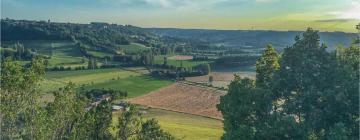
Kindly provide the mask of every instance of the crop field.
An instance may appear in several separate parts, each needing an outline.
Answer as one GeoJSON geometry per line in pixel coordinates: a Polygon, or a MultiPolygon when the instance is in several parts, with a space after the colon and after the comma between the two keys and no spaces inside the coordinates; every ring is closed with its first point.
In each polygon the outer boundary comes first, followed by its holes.
{"type": "Polygon", "coordinates": [[[143,96],[137,97],[129,100],[131,103],[162,109],[173,111],[186,113],[203,116],[210,117],[208,118],[222,119],[221,113],[216,109],[216,105],[220,102],[220,96],[226,94],[222,91],[219,91],[214,89],[201,87],[193,85],[189,85],[181,82],[176,83],[156,91],[150,93],[143,96]]]}
{"type": "Polygon", "coordinates": [[[168,80],[159,79],[148,76],[143,75],[141,76],[137,76],[133,75],[135,76],[128,76],[127,78],[119,79],[113,79],[109,81],[100,83],[98,83],[86,86],[85,88],[90,89],[102,88],[106,89],[110,89],[126,91],[128,92],[128,98],[137,97],[158,89],[169,85],[173,83],[172,81],[168,80]]]}
{"type": "MultiPolygon", "coordinates": [[[[163,129],[173,135],[184,140],[216,140],[220,139],[220,138],[223,133],[223,125],[221,120],[212,119],[200,116],[182,113],[152,108],[146,110],[144,114],[144,118],[147,119],[153,118],[157,119],[162,129],[163,129]]],[[[113,112],[113,126],[116,126],[118,121],[119,112],[113,112]]],[[[112,130],[113,133],[116,130],[112,130]]]]}
{"type": "Polygon", "coordinates": [[[128,45],[118,45],[117,48],[122,51],[126,53],[138,53],[148,49],[149,48],[144,45],[136,43],[132,43],[128,45]]]}
{"type": "MultiPolygon", "coordinates": [[[[168,57],[167,62],[167,64],[172,66],[179,67],[181,66],[186,67],[191,67],[201,64],[207,64],[212,62],[210,61],[195,61],[187,59],[188,60],[181,60],[185,58],[183,58],[174,56],[173,56],[166,56],[168,57]],[[178,60],[179,58],[180,60],[178,60]]],[[[155,64],[162,64],[164,63],[164,59],[165,55],[157,55],[159,56],[155,56],[155,64]]]]}

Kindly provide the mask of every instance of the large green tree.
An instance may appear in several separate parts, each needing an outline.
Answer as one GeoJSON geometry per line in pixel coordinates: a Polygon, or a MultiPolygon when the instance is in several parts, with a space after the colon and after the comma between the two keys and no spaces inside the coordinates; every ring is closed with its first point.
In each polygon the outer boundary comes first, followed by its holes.
{"type": "Polygon", "coordinates": [[[359,52],[359,47],[354,45],[348,48],[341,48],[334,52],[327,51],[325,45],[319,43],[320,38],[317,32],[309,28],[301,38],[297,36],[293,45],[285,49],[279,60],[279,67],[277,66],[276,55],[269,46],[257,63],[257,75],[256,84],[252,81],[248,79],[243,79],[236,77],[229,86],[228,94],[222,97],[218,106],[224,117],[224,128],[225,132],[222,139],[359,139],[359,127],[358,123],[359,117],[359,67],[360,59],[359,52]]]}
{"type": "Polygon", "coordinates": [[[279,58],[277,53],[270,43],[268,44],[265,49],[262,55],[263,56],[259,58],[256,63],[256,84],[259,86],[266,88],[270,88],[272,83],[273,83],[273,76],[274,72],[278,70],[280,66],[278,62],[279,58]]]}

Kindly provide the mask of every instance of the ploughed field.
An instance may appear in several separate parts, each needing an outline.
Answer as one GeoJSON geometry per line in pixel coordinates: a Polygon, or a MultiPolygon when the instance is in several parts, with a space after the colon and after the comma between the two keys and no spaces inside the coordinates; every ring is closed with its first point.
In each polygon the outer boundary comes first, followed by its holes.
{"type": "Polygon", "coordinates": [[[220,97],[226,93],[224,91],[220,91],[215,89],[206,87],[202,87],[195,85],[190,85],[183,82],[178,82],[176,83],[145,95],[130,99],[129,100],[131,103],[148,106],[149,107],[162,109],[171,111],[180,112],[197,115],[203,116],[216,119],[222,120],[222,114],[217,110],[216,106],[220,101],[220,97]]]}

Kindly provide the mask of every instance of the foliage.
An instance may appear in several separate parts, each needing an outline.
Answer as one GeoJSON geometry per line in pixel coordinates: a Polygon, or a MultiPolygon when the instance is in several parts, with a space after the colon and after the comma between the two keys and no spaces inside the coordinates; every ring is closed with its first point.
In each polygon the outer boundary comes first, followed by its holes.
{"type": "Polygon", "coordinates": [[[20,136],[27,135],[31,138],[35,138],[36,129],[32,126],[37,126],[35,121],[36,111],[39,107],[37,100],[40,95],[39,90],[36,88],[43,77],[44,73],[44,66],[41,64],[43,63],[41,59],[37,58],[32,61],[29,68],[24,68],[17,63],[13,62],[9,57],[2,62],[1,67],[1,103],[0,107],[1,111],[1,137],[8,139],[13,139],[20,136]],[[23,119],[23,122],[18,122],[19,119],[23,119]],[[25,135],[21,132],[27,130],[25,135]]]}
{"type": "MultiPolygon", "coordinates": [[[[84,91],[85,96],[89,99],[93,99],[93,100],[107,94],[112,95],[110,96],[114,99],[120,99],[127,96],[127,92],[125,91],[116,90],[110,89],[91,89],[93,90],[84,91]]],[[[81,94],[83,94],[82,92],[81,94]]]]}
{"type": "Polygon", "coordinates": [[[160,140],[171,140],[176,139],[173,136],[161,129],[159,123],[158,125],[158,121],[154,119],[149,119],[142,123],[141,128],[141,129],[137,138],[141,140],[155,140],[153,139],[160,140]]]}
{"type": "MultiPolygon", "coordinates": [[[[103,139],[113,139],[113,137],[110,133],[109,130],[112,120],[112,111],[111,102],[105,100],[96,105],[89,104],[88,100],[81,94],[77,94],[74,90],[74,84],[71,83],[53,93],[55,98],[53,102],[47,103],[41,102],[40,98],[39,85],[44,74],[44,67],[42,59],[37,58],[33,60],[28,68],[25,68],[8,58],[1,64],[1,103],[0,107],[1,111],[1,132],[0,139],[36,139],[40,140],[53,139],[92,139],[96,140],[103,139]]],[[[141,133],[149,134],[152,136],[164,135],[168,133],[158,133],[163,132],[156,124],[152,123],[146,127],[156,129],[143,129],[141,133]],[[145,131],[151,131],[149,133],[145,131]]]]}
{"type": "Polygon", "coordinates": [[[147,120],[143,120],[141,115],[137,109],[132,105],[130,105],[129,110],[121,113],[119,117],[117,128],[118,128],[118,132],[117,137],[122,140],[136,139],[143,140],[174,140],[175,138],[168,133],[161,129],[160,126],[157,121],[153,119],[147,120]]]}
{"type": "Polygon", "coordinates": [[[254,65],[256,63],[256,59],[260,58],[257,56],[245,55],[241,55],[239,56],[224,56],[219,58],[215,60],[215,64],[217,65],[224,66],[245,66],[254,65]]]}
{"type": "Polygon", "coordinates": [[[340,48],[335,52],[328,52],[325,45],[320,45],[318,32],[311,29],[307,29],[302,38],[296,36],[294,45],[285,49],[279,60],[279,67],[277,63],[277,56],[271,47],[267,48],[257,63],[257,78],[256,83],[248,79],[242,79],[238,77],[230,84],[228,94],[222,97],[218,108],[222,113],[224,117],[224,127],[225,133],[221,139],[332,139],[358,139],[359,133],[358,121],[359,95],[358,93],[359,89],[358,83],[359,79],[359,47],[340,48]]]}
{"type": "Polygon", "coordinates": [[[279,69],[278,56],[271,44],[268,44],[262,55],[263,56],[259,58],[256,63],[256,84],[263,87],[268,88],[271,86],[273,78],[273,73],[277,70],[279,69]]]}

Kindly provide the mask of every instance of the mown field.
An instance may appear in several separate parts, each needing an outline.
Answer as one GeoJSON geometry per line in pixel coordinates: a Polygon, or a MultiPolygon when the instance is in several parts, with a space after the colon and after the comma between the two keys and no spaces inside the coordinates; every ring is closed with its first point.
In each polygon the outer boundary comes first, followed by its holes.
{"type": "Polygon", "coordinates": [[[130,98],[140,96],[163,87],[170,85],[174,81],[160,79],[149,77],[151,76],[129,76],[129,77],[121,79],[113,79],[109,81],[95,84],[89,85],[84,88],[89,89],[100,89],[102,88],[107,89],[111,89],[127,91],[128,93],[128,97],[130,98]]]}
{"type": "Polygon", "coordinates": [[[47,92],[53,91],[65,86],[69,81],[79,86],[83,85],[87,89],[96,89],[96,88],[100,89],[104,88],[105,89],[112,89],[126,91],[128,92],[128,97],[130,98],[142,95],[173,83],[172,81],[160,79],[153,78],[142,74],[142,72],[136,72],[136,70],[133,71],[120,69],[118,68],[111,69],[103,69],[89,70],[67,71],[59,71],[47,72],[45,78],[43,82],[42,91],[47,92]]]}
{"type": "MultiPolygon", "coordinates": [[[[194,115],[175,112],[158,109],[149,109],[145,111],[144,118],[146,119],[153,118],[157,119],[161,127],[161,128],[175,136],[184,140],[219,140],[223,132],[223,126],[222,121],[194,115]]],[[[117,125],[117,120],[120,112],[114,112],[113,115],[113,126],[117,125]]]]}
{"type": "Polygon", "coordinates": [[[167,62],[168,65],[178,67],[182,66],[183,67],[192,67],[200,64],[204,64],[211,63],[211,61],[200,61],[186,60],[182,60],[170,59],[175,56],[170,55],[166,56],[167,55],[157,55],[159,56],[155,56],[155,64],[163,64],[164,62],[164,58],[165,56],[168,57],[167,62]]]}
{"type": "MultiPolygon", "coordinates": [[[[72,65],[86,64],[84,61],[83,55],[81,53],[79,48],[75,47],[75,43],[70,41],[47,41],[37,40],[34,40],[30,41],[10,41],[4,42],[4,45],[11,45],[17,42],[21,43],[23,44],[25,48],[34,49],[35,49],[37,53],[44,55],[50,56],[52,58],[48,59],[49,62],[49,66],[72,65]]],[[[27,62],[23,62],[21,63],[25,63],[27,62]]]]}
{"type": "Polygon", "coordinates": [[[87,52],[93,56],[100,58],[111,57],[113,56],[113,54],[105,52],[95,51],[88,50],[87,52]]]}
{"type": "Polygon", "coordinates": [[[128,54],[131,53],[129,54],[135,53],[139,53],[145,50],[149,49],[149,48],[141,44],[136,43],[132,43],[128,45],[117,45],[118,52],[119,51],[123,52],[127,54],[128,54]]]}

